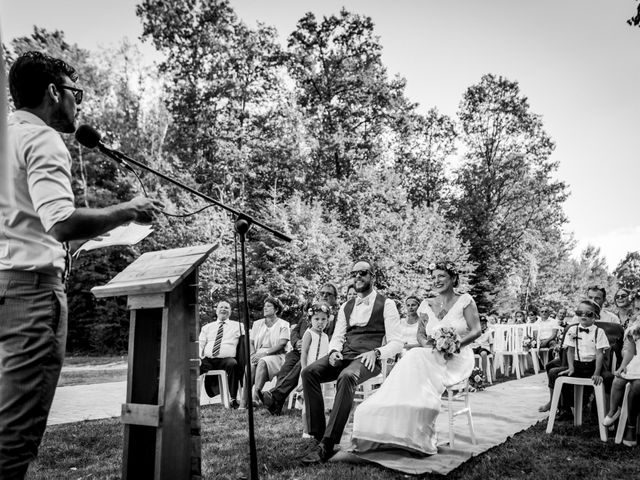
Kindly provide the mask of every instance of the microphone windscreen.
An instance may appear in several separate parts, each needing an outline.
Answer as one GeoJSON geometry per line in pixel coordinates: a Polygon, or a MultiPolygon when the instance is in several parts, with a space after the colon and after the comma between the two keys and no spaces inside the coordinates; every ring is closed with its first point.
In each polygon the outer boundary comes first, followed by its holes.
{"type": "Polygon", "coordinates": [[[78,142],[82,145],[88,148],[92,149],[98,146],[99,142],[100,144],[101,137],[100,133],[92,127],[86,124],[78,127],[75,133],[75,137],[78,142]]]}

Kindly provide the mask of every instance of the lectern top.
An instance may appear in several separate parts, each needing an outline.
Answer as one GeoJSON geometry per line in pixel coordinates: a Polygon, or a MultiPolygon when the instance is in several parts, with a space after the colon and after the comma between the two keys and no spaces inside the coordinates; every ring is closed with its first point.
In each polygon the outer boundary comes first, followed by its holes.
{"type": "Polygon", "coordinates": [[[99,298],[124,295],[133,295],[163,293],[170,292],[199,265],[204,262],[210,253],[217,248],[217,245],[204,245],[144,253],[124,270],[114,277],[110,282],[103,286],[98,286],[91,289],[92,293],[99,298]]]}

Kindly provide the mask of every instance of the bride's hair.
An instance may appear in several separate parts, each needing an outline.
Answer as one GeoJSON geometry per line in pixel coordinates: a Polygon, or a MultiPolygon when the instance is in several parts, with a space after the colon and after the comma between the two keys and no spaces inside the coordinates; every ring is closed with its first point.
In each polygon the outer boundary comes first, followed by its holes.
{"type": "Polygon", "coordinates": [[[458,287],[459,283],[459,274],[453,262],[445,260],[429,264],[429,270],[431,274],[435,270],[441,270],[446,272],[453,280],[453,286],[454,288],[458,287]]]}

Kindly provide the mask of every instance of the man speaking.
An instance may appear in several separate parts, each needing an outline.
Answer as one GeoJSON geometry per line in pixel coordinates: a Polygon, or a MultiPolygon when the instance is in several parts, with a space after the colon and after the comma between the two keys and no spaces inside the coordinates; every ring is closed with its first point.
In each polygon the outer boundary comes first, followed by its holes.
{"type": "Polygon", "coordinates": [[[14,185],[13,192],[5,188],[0,189],[0,478],[4,480],[24,479],[29,464],[36,456],[44,431],[64,357],[67,327],[67,304],[65,283],[69,268],[69,251],[67,242],[90,238],[132,221],[149,223],[161,205],[156,201],[140,198],[106,208],[76,208],[71,186],[71,158],[59,133],[74,133],[76,126],[76,117],[84,92],[76,86],[77,74],[74,68],[63,61],[38,52],[27,52],[19,57],[11,67],[9,77],[10,91],[16,110],[8,120],[7,155],[0,158],[14,185]]]}

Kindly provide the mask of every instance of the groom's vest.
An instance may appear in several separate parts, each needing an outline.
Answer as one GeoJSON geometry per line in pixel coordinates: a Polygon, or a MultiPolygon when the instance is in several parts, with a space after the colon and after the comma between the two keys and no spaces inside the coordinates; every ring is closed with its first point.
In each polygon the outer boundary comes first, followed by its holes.
{"type": "Polygon", "coordinates": [[[351,325],[350,320],[355,304],[355,299],[349,300],[345,305],[344,312],[347,326],[342,353],[345,358],[354,357],[361,353],[370,351],[381,346],[384,335],[385,337],[384,312],[384,305],[387,298],[377,292],[369,322],[363,326],[357,326],[351,325]]]}

